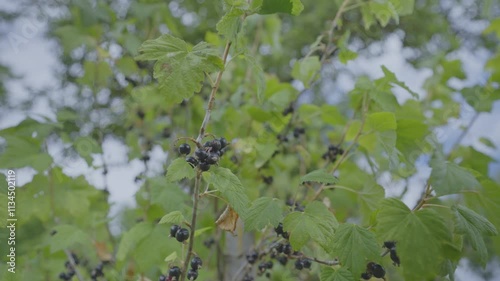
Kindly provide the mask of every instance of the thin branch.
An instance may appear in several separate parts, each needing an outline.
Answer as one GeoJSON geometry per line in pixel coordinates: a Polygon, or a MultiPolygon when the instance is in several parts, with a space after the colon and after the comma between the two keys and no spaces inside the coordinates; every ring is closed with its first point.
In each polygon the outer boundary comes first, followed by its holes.
{"type": "Polygon", "coordinates": [[[425,203],[428,199],[428,198],[432,192],[432,190],[431,186],[430,181],[427,181],[426,188],[425,186],[425,191],[419,202],[413,209],[413,211],[416,211],[420,209],[425,203]]]}
{"type": "MultiPolygon", "coordinates": [[[[202,139],[205,134],[206,128],[210,119],[211,113],[213,106],[216,94],[220,85],[221,80],[224,72],[224,69],[222,69],[218,72],[216,80],[213,86],[212,85],[212,89],[209,100],[204,119],[200,128],[199,133],[199,134],[196,140],[197,142],[201,142],[202,139]]],[[[223,65],[227,64],[226,63],[229,52],[231,46],[231,42],[227,42],[223,55],[222,59],[223,61],[223,65]]]]}
{"type": "Polygon", "coordinates": [[[189,240],[188,249],[183,266],[183,268],[180,279],[181,281],[185,279],[187,272],[186,272],[192,255],[194,243],[194,234],[196,227],[197,214],[198,206],[198,202],[199,196],[198,196],[201,183],[201,175],[202,175],[201,171],[198,171],[196,176],[194,189],[193,196],[193,210],[190,227],[190,235],[189,240]]]}
{"type": "Polygon", "coordinates": [[[79,281],[83,281],[85,280],[77,268],[76,263],[72,256],[70,251],[66,249],[64,251],[70,264],[76,275],[79,281]]]}

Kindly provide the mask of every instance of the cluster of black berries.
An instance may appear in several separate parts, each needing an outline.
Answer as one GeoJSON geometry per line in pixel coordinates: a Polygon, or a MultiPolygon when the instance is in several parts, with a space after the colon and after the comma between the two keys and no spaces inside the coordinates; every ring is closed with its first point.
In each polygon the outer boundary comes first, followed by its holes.
{"type": "Polygon", "coordinates": [[[181,270],[178,266],[174,266],[169,269],[167,276],[163,275],[160,275],[159,280],[160,281],[167,281],[178,280],[181,274],[181,270]]]}
{"type": "Polygon", "coordinates": [[[177,241],[182,242],[186,241],[189,237],[189,230],[185,228],[181,228],[181,226],[177,225],[173,225],[170,229],[170,237],[175,237],[177,241]]]}
{"type": "Polygon", "coordinates": [[[283,225],[282,223],[279,223],[278,226],[274,227],[276,228],[274,229],[277,234],[277,236],[280,236],[280,234],[283,238],[288,239],[289,237],[289,233],[285,231],[284,232],[283,225]]]}
{"type": "Polygon", "coordinates": [[[297,270],[308,269],[310,268],[312,264],[310,259],[304,258],[298,258],[295,263],[295,267],[297,270]]]}
{"type": "Polygon", "coordinates": [[[272,269],[273,266],[273,262],[271,261],[267,261],[260,263],[258,266],[259,273],[263,273],[268,269],[272,269]]]}
{"type": "Polygon", "coordinates": [[[305,128],[303,128],[297,127],[299,128],[294,128],[293,135],[295,138],[299,138],[301,135],[305,134],[305,128]]]}
{"type": "Polygon", "coordinates": [[[388,249],[390,253],[390,257],[393,262],[393,265],[398,266],[400,266],[400,260],[397,254],[396,249],[396,242],[394,241],[388,241],[384,242],[384,248],[386,248],[388,249]]]}
{"type": "MultiPolygon", "coordinates": [[[[226,139],[222,137],[222,138],[212,140],[208,141],[204,144],[203,148],[197,148],[194,153],[194,157],[190,156],[187,157],[186,160],[192,167],[198,167],[202,171],[208,171],[211,165],[217,164],[220,158],[224,153],[228,143],[226,139]]],[[[184,143],[179,146],[179,152],[184,155],[187,155],[191,153],[191,148],[188,144],[184,143]]]]}
{"type": "Polygon", "coordinates": [[[94,281],[95,281],[100,277],[104,276],[103,267],[104,267],[104,263],[100,262],[93,270],[92,268],[91,275],[91,280],[94,281]]]}
{"type": "MultiPolygon", "coordinates": [[[[69,260],[68,259],[65,263],[65,267],[67,271],[68,272],[62,272],[59,274],[59,278],[62,280],[71,280],[72,278],[75,274],[75,270],[69,260]]],[[[80,263],[78,258],[75,253],[71,253],[71,256],[75,264],[76,265],[78,265],[80,263]]]]}
{"type": "Polygon", "coordinates": [[[323,159],[327,160],[327,159],[331,161],[331,162],[335,162],[337,158],[337,155],[342,155],[344,152],[345,151],[341,148],[337,146],[333,145],[329,145],[328,147],[328,151],[323,154],[322,157],[323,159]]]}
{"type": "Polygon", "coordinates": [[[380,265],[373,262],[369,262],[367,265],[366,270],[366,272],[361,274],[361,278],[365,280],[367,280],[371,279],[372,276],[378,278],[383,278],[385,281],[385,269],[380,265]]]}

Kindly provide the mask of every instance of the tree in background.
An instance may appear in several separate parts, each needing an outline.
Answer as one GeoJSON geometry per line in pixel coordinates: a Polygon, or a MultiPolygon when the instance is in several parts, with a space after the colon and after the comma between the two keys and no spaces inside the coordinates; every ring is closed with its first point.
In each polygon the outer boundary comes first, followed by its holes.
{"type": "MultiPolygon", "coordinates": [[[[17,189],[16,274],[8,272],[6,263],[1,264],[2,280],[252,280],[429,280],[453,280],[458,261],[466,257],[480,270],[500,253],[499,227],[500,185],[487,170],[492,158],[470,146],[459,145],[481,112],[490,112],[499,95],[500,51],[497,46],[500,35],[499,5],[494,1],[364,1],[236,0],[214,1],[74,1],[23,2],[26,8],[34,5],[42,12],[58,10],[58,17],[48,19],[48,38],[57,42],[60,63],[58,89],[36,89],[22,107],[29,109],[36,100],[46,99],[57,119],[29,117],[16,126],[1,130],[0,169],[31,168],[35,175],[31,182],[17,189]],[[128,147],[128,162],[140,159],[145,169],[137,178],[136,206],[120,212],[120,234],[112,233],[107,175],[112,166],[104,157],[103,144],[117,140],[128,147]],[[352,72],[344,65],[359,57],[374,58],[381,43],[392,36],[401,39],[406,60],[416,68],[431,70],[420,96],[397,78],[401,75],[384,66],[377,80],[352,72]],[[461,57],[480,52],[487,56],[482,82],[464,87],[467,77],[461,57]],[[106,183],[103,190],[95,187],[83,177],[71,177],[64,168],[81,158],[93,169],[100,170],[106,183]],[[469,111],[474,116],[453,144],[446,143],[440,129],[469,111]],[[416,188],[422,195],[412,207],[402,202],[416,188]],[[156,150],[168,153],[159,168],[151,162],[156,150]],[[347,75],[356,81],[348,93],[338,86],[347,75]],[[55,161],[54,148],[61,148],[67,162],[55,161]],[[427,177],[423,183],[414,183],[422,173],[427,177]]],[[[6,211],[10,195],[2,188],[0,206],[6,211]]],[[[483,138],[479,141],[494,150],[494,140],[483,138]]],[[[3,227],[0,241],[7,241],[10,231],[3,227]]],[[[0,221],[6,226],[7,212],[1,212],[0,221]]],[[[1,242],[2,253],[8,253],[9,245],[1,242]]]]}

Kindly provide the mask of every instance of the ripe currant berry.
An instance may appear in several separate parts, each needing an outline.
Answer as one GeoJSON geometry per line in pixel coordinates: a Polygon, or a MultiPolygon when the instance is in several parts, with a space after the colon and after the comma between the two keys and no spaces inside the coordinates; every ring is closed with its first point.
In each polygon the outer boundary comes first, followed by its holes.
{"type": "Polygon", "coordinates": [[[265,262],[263,262],[258,265],[258,270],[261,272],[267,271],[265,270],[269,267],[267,267],[267,263],[265,262]]]}
{"type": "Polygon", "coordinates": [[[277,234],[277,236],[278,236],[284,233],[283,224],[280,222],[274,229],[277,234]]]}
{"type": "Polygon", "coordinates": [[[295,268],[298,270],[302,270],[304,267],[304,265],[301,259],[297,259],[299,260],[296,260],[294,266],[295,264],[295,268]]]}
{"type": "Polygon", "coordinates": [[[186,160],[193,168],[198,165],[198,160],[196,158],[189,156],[191,157],[187,157],[186,160]]]}
{"type": "Polygon", "coordinates": [[[190,265],[193,270],[196,270],[201,269],[202,265],[202,261],[200,257],[196,256],[191,260],[190,265]]]}
{"type": "Polygon", "coordinates": [[[371,279],[372,276],[373,275],[367,272],[363,273],[362,272],[361,277],[362,279],[367,280],[371,279]]]}
{"type": "Polygon", "coordinates": [[[68,280],[68,278],[66,274],[66,273],[63,272],[59,274],[59,278],[63,280],[68,280]]]}
{"type": "Polygon", "coordinates": [[[277,257],[278,262],[282,265],[285,266],[286,266],[287,262],[288,262],[288,258],[285,256],[281,256],[277,257]]]}
{"type": "Polygon", "coordinates": [[[252,281],[255,279],[250,275],[246,274],[242,280],[243,281],[252,281]]]}
{"type": "Polygon", "coordinates": [[[168,275],[169,277],[173,277],[178,278],[181,274],[181,269],[177,266],[173,266],[173,267],[169,269],[168,275]]]}
{"type": "Polygon", "coordinates": [[[142,109],[138,109],[136,113],[137,115],[140,119],[144,119],[145,115],[144,111],[142,109]]]}
{"type": "Polygon", "coordinates": [[[157,280],[160,281],[167,281],[167,277],[164,275],[160,275],[159,279],[157,280]]]}
{"type": "Polygon", "coordinates": [[[273,248],[277,251],[275,252],[282,253],[283,253],[284,245],[280,243],[278,244],[273,248]]]}
{"type": "Polygon", "coordinates": [[[379,278],[383,278],[385,275],[385,269],[380,265],[373,262],[369,262],[367,265],[367,271],[365,272],[371,273],[374,277],[379,278]]]}
{"type": "Polygon", "coordinates": [[[179,229],[180,231],[181,227],[178,225],[172,225],[170,228],[170,237],[176,237],[176,235],[179,229]]]}
{"type": "Polygon", "coordinates": [[[228,141],[223,137],[222,136],[219,140],[219,141],[221,145],[221,149],[226,147],[228,145],[228,141]]]}
{"type": "Polygon", "coordinates": [[[209,146],[211,147],[213,153],[213,151],[218,151],[220,150],[222,146],[220,141],[216,139],[214,140],[212,140],[209,146]]]}
{"type": "Polygon", "coordinates": [[[184,228],[181,228],[181,229],[177,231],[176,236],[175,236],[177,241],[182,242],[186,241],[189,237],[189,233],[188,229],[184,228]]]}
{"type": "Polygon", "coordinates": [[[265,263],[267,269],[272,269],[273,265],[274,265],[272,261],[269,261],[265,263]]]}
{"type": "Polygon", "coordinates": [[[285,244],[283,248],[283,253],[287,255],[290,255],[293,251],[292,246],[289,244],[285,244]]]}
{"type": "Polygon", "coordinates": [[[199,169],[202,171],[208,171],[210,168],[210,164],[205,162],[202,162],[198,164],[199,169]]]}
{"type": "Polygon", "coordinates": [[[311,266],[312,265],[311,260],[307,259],[302,259],[303,267],[307,269],[309,269],[311,266]]]}
{"type": "Polygon", "coordinates": [[[196,270],[190,269],[187,274],[187,279],[190,280],[196,280],[198,276],[198,272],[196,270]]]}
{"type": "Polygon", "coordinates": [[[248,263],[253,264],[257,261],[258,257],[258,253],[254,251],[246,255],[246,260],[247,258],[248,263]]]}
{"type": "Polygon", "coordinates": [[[219,161],[219,157],[218,153],[210,153],[209,157],[206,160],[207,163],[210,164],[215,164],[219,161]]]}
{"type": "Polygon", "coordinates": [[[203,161],[209,156],[207,152],[203,149],[196,149],[195,152],[195,156],[199,159],[197,160],[203,161]]]}
{"type": "Polygon", "coordinates": [[[191,151],[191,148],[189,144],[185,143],[184,143],[179,146],[179,153],[184,155],[188,155],[191,151]]]}

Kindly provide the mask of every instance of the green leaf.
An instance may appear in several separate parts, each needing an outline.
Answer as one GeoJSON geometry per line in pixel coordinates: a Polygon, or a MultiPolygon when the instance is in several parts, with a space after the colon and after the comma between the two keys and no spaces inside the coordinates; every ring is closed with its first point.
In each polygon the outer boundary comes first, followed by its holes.
{"type": "Polygon", "coordinates": [[[347,48],[341,48],[338,54],[339,61],[343,64],[348,64],[346,63],[357,58],[358,57],[358,53],[355,52],[350,50],[347,48]]]}
{"type": "Polygon", "coordinates": [[[395,119],[395,114],[391,112],[376,112],[378,113],[373,113],[368,116],[366,121],[368,130],[373,130],[378,132],[382,132],[391,130],[395,130],[397,128],[396,117],[395,119]]]}
{"type": "Polygon", "coordinates": [[[329,184],[334,184],[338,182],[338,179],[334,176],[323,169],[319,169],[311,172],[301,177],[300,181],[303,183],[306,182],[315,182],[329,184]]]}
{"type": "Polygon", "coordinates": [[[439,196],[458,193],[464,190],[475,190],[479,185],[479,183],[474,176],[467,170],[454,163],[445,160],[442,156],[437,155],[429,162],[432,169],[430,177],[430,182],[435,192],[439,196]]]}
{"type": "Polygon", "coordinates": [[[415,0],[389,0],[393,5],[397,12],[400,16],[409,15],[413,13],[414,8],[415,4],[415,0]]]}
{"type": "Polygon", "coordinates": [[[169,262],[175,261],[177,258],[178,257],[177,252],[173,252],[165,258],[164,261],[168,263],[169,262]]]}
{"type": "Polygon", "coordinates": [[[282,206],[281,201],[275,198],[265,197],[261,197],[253,202],[246,215],[244,219],[245,223],[245,230],[249,231],[254,229],[261,230],[269,224],[275,226],[283,220],[282,211],[282,206]]]}
{"type": "Polygon", "coordinates": [[[52,157],[47,153],[41,151],[41,142],[33,138],[29,137],[3,136],[3,137],[7,142],[7,147],[0,156],[0,169],[8,169],[15,168],[32,167],[39,172],[46,170],[52,164],[52,157]]]}
{"type": "Polygon", "coordinates": [[[242,15],[244,14],[244,10],[233,7],[220,19],[221,20],[217,23],[216,28],[219,34],[223,36],[229,41],[234,41],[236,38],[238,32],[241,28],[242,24],[242,15]]]}
{"type": "Polygon", "coordinates": [[[302,82],[306,88],[310,88],[310,81],[311,83],[314,77],[315,79],[321,67],[321,64],[318,56],[310,56],[296,62],[293,67],[292,73],[292,77],[302,82]]]}
{"type": "Polygon", "coordinates": [[[294,249],[299,250],[308,242],[311,240],[320,244],[323,248],[327,249],[331,243],[332,235],[339,224],[334,216],[325,205],[319,202],[312,202],[306,206],[304,212],[292,212],[286,216],[283,222],[285,231],[291,232],[289,240],[294,249]]]}
{"type": "Polygon", "coordinates": [[[455,229],[455,233],[465,235],[469,240],[473,248],[478,251],[480,257],[480,261],[484,266],[488,260],[488,252],[487,247],[484,241],[483,235],[490,235],[488,236],[498,235],[497,230],[493,224],[487,220],[487,219],[466,207],[461,205],[453,206],[452,209],[454,215],[455,229]]]}
{"type": "Polygon", "coordinates": [[[87,234],[77,227],[72,225],[58,225],[53,229],[57,232],[50,237],[50,249],[51,253],[53,253],[62,250],[68,249],[76,244],[81,244],[87,247],[91,247],[91,239],[87,234]]]}
{"type": "MultiPolygon", "coordinates": [[[[253,76],[255,80],[252,84],[256,87],[257,100],[260,101],[263,93],[264,93],[266,84],[264,72],[262,68],[253,56],[245,55],[243,56],[239,56],[245,59],[248,64],[248,66],[252,72],[253,76]]],[[[250,82],[252,81],[248,81],[246,82],[250,82]]]]}
{"type": "Polygon", "coordinates": [[[169,223],[176,224],[181,224],[181,223],[186,221],[182,212],[178,211],[173,211],[163,216],[160,221],[159,224],[169,223]]]}
{"type": "Polygon", "coordinates": [[[379,259],[380,246],[378,244],[374,234],[366,229],[353,224],[346,223],[339,225],[333,238],[333,242],[331,252],[338,257],[342,265],[346,266],[350,269],[354,276],[360,276],[366,268],[367,262],[379,259]]]}
{"type": "Polygon", "coordinates": [[[385,77],[389,83],[397,85],[404,89],[409,93],[411,94],[413,98],[418,98],[419,96],[416,92],[412,91],[405,83],[397,79],[397,78],[394,73],[389,70],[384,66],[382,66],[382,69],[384,73],[385,77]]]}
{"type": "Polygon", "coordinates": [[[177,158],[171,163],[167,169],[167,172],[166,179],[168,182],[172,182],[181,180],[185,178],[191,179],[195,177],[196,173],[192,166],[183,158],[177,158]]]}
{"type": "Polygon", "coordinates": [[[304,7],[300,0],[262,0],[262,5],[258,13],[261,14],[287,13],[294,15],[298,15],[303,11],[304,7]]]}
{"type": "Polygon", "coordinates": [[[222,196],[228,203],[241,217],[245,218],[250,203],[248,198],[245,193],[245,189],[236,175],[233,174],[229,169],[220,167],[216,167],[215,169],[211,169],[208,178],[208,182],[212,184],[216,190],[220,192],[222,196]]]}
{"type": "Polygon", "coordinates": [[[491,32],[495,33],[498,38],[500,38],[500,18],[495,18],[497,19],[492,20],[490,24],[483,32],[484,34],[493,33],[491,32]]]}
{"type": "Polygon", "coordinates": [[[392,3],[388,1],[382,2],[381,2],[372,1],[367,4],[370,8],[371,12],[374,16],[379,22],[382,27],[385,27],[389,22],[392,17],[396,22],[397,23],[399,23],[399,17],[397,12],[395,8],[392,3]]]}
{"type": "Polygon", "coordinates": [[[320,277],[320,281],[353,281],[355,280],[351,272],[345,268],[343,267],[340,268],[336,270],[334,268],[330,267],[321,267],[320,277]]]}
{"type": "Polygon", "coordinates": [[[192,96],[194,92],[200,92],[205,73],[210,73],[223,68],[222,60],[217,55],[217,50],[211,47],[205,42],[201,42],[193,47],[181,39],[165,34],[158,38],[144,42],[139,49],[139,55],[135,58],[138,60],[157,60],[154,67],[154,77],[159,81],[160,89],[165,91],[169,101],[177,103],[192,96]]]}
{"type": "Polygon", "coordinates": [[[381,202],[381,206],[377,216],[377,234],[380,240],[385,241],[396,241],[398,254],[404,271],[403,274],[406,280],[421,280],[431,276],[438,271],[438,266],[442,260],[441,255],[442,247],[444,242],[451,241],[451,235],[447,225],[436,211],[429,209],[423,209],[413,212],[402,202],[394,197],[381,202]],[[432,265],[428,262],[432,260],[432,265]]]}
{"type": "Polygon", "coordinates": [[[208,231],[213,229],[214,228],[210,226],[208,227],[201,228],[196,230],[194,234],[194,237],[197,237],[208,231]]]}
{"type": "MultiPolygon", "coordinates": [[[[120,242],[116,256],[118,261],[122,261],[126,258],[128,253],[141,241],[153,231],[153,227],[150,223],[144,222],[137,224],[125,233],[123,235],[120,242]]],[[[167,234],[164,235],[167,236],[167,234]]]]}

